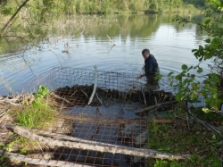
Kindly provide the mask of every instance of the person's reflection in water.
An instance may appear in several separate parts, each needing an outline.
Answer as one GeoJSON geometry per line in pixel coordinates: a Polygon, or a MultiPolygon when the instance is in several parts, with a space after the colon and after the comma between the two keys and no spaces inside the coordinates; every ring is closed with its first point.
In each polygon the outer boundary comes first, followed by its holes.
{"type": "Polygon", "coordinates": [[[154,90],[159,89],[159,69],[158,64],[154,56],[151,54],[149,49],[144,49],[142,52],[142,56],[143,56],[145,60],[145,64],[143,68],[144,71],[145,69],[145,73],[138,76],[137,79],[140,79],[145,76],[147,77],[147,81],[148,89],[150,89],[154,90]]]}

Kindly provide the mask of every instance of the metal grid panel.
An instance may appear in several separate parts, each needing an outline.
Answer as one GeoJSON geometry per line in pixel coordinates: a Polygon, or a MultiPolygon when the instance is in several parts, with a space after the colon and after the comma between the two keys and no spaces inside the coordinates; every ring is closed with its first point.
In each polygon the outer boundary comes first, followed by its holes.
{"type": "MultiPolygon", "coordinates": [[[[37,89],[38,85],[43,84],[50,88],[52,90],[54,90],[60,87],[64,87],[67,86],[71,87],[75,85],[93,85],[94,81],[94,69],[90,70],[90,69],[77,68],[65,67],[55,67],[49,72],[31,82],[27,85],[24,87],[24,91],[28,91],[31,92],[37,89]]],[[[137,89],[141,89],[142,85],[146,84],[146,78],[140,79],[142,80],[137,80],[136,78],[138,74],[136,73],[127,73],[104,71],[98,70],[98,87],[104,89],[112,89],[124,91],[129,91],[133,86],[137,89]]],[[[163,76],[161,80],[159,82],[160,89],[165,91],[168,92],[174,92],[173,88],[169,86],[169,81],[167,76],[163,76]]]]}
{"type": "MultiPolygon", "coordinates": [[[[48,75],[43,78],[39,79],[39,82],[34,82],[25,88],[27,90],[31,90],[40,84],[45,85],[58,96],[68,100],[68,102],[60,99],[55,99],[51,102],[54,107],[63,112],[63,119],[62,123],[56,122],[57,126],[52,127],[51,131],[55,133],[66,133],[67,136],[76,137],[99,142],[139,148],[148,148],[148,117],[140,117],[134,113],[144,107],[144,99],[142,89],[143,84],[135,79],[136,74],[122,73],[99,71],[98,72],[97,98],[95,97],[91,105],[87,105],[88,101],[93,89],[94,75],[94,70],[78,69],[66,67],[57,67],[50,71],[48,75]],[[144,137],[141,136],[144,132],[144,137]]],[[[104,153],[93,151],[73,149],[63,148],[53,148],[55,149],[46,150],[52,155],[52,159],[57,161],[61,160],[69,162],[87,165],[104,167],[109,166],[121,166],[125,167],[144,166],[146,165],[146,159],[130,156],[120,154],[104,153]]],[[[157,101],[158,103],[168,101],[172,98],[172,94],[163,91],[155,92],[149,91],[144,93],[148,104],[149,105],[153,105],[157,101]]]]}

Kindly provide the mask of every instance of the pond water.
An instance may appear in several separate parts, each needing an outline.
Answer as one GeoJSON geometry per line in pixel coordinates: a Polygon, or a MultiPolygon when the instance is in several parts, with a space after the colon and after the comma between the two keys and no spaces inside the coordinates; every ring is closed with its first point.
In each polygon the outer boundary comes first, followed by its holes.
{"type": "MultiPolygon", "coordinates": [[[[43,34],[42,39],[37,42],[27,43],[27,46],[19,46],[18,50],[11,53],[0,55],[1,72],[1,76],[0,94],[7,94],[9,89],[15,92],[21,92],[26,86],[30,82],[39,77],[44,75],[54,67],[62,66],[65,67],[78,67],[92,69],[96,65],[101,70],[120,72],[142,73],[142,68],[144,61],[141,55],[142,49],[149,48],[151,52],[156,58],[159,64],[161,74],[166,75],[170,72],[179,72],[183,63],[194,65],[198,63],[191,50],[202,44],[206,36],[201,34],[196,26],[192,24],[184,26],[178,24],[172,21],[173,16],[165,15],[139,15],[119,16],[115,15],[109,16],[86,15],[82,16],[72,16],[52,21],[47,29],[47,33],[43,34]]],[[[201,64],[205,71],[208,71],[208,62],[201,64]]]]}

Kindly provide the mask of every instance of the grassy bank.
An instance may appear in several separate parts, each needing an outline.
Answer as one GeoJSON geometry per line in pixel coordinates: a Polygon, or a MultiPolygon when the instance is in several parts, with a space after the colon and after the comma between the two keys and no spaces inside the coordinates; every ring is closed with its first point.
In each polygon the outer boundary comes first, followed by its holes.
{"type": "MultiPolygon", "coordinates": [[[[34,93],[35,97],[34,95],[28,97],[32,97],[26,100],[21,101],[22,105],[19,105],[11,106],[8,113],[11,119],[11,121],[10,122],[6,122],[6,124],[12,124],[22,126],[28,128],[33,128],[46,129],[54,123],[54,120],[57,113],[57,110],[54,109],[49,105],[47,97],[46,97],[49,92],[49,90],[44,86],[40,86],[38,92],[34,93]]],[[[40,148],[39,144],[30,140],[26,138],[24,138],[16,134],[9,134],[8,138],[7,143],[6,145],[2,145],[0,148],[2,150],[10,151],[15,150],[19,151],[22,154],[26,154],[27,150],[39,150],[40,148]]]]}

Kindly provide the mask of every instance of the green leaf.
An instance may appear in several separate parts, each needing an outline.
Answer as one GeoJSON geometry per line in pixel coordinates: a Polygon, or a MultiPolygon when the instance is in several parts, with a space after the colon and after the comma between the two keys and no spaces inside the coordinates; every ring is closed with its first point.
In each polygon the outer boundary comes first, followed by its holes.
{"type": "Polygon", "coordinates": [[[207,39],[205,39],[206,44],[207,43],[211,43],[211,39],[209,38],[207,39]]]}
{"type": "Polygon", "coordinates": [[[175,72],[171,72],[167,75],[170,76],[175,72]]]}
{"type": "Polygon", "coordinates": [[[182,96],[180,95],[182,94],[178,93],[176,95],[176,100],[179,101],[180,101],[182,96]]]}
{"type": "Polygon", "coordinates": [[[203,69],[199,67],[200,68],[196,71],[199,73],[202,73],[203,71],[203,69]]]}
{"type": "Polygon", "coordinates": [[[210,19],[206,19],[204,22],[205,25],[206,23],[206,25],[210,23],[211,20],[210,19]]]}
{"type": "Polygon", "coordinates": [[[183,70],[187,70],[188,68],[189,67],[185,64],[183,64],[182,67],[183,70]]]}
{"type": "Polygon", "coordinates": [[[192,52],[197,52],[197,49],[193,49],[192,52]]]}
{"type": "Polygon", "coordinates": [[[212,41],[211,45],[213,46],[211,47],[218,47],[221,43],[221,38],[214,38],[212,41]]]}
{"type": "Polygon", "coordinates": [[[217,99],[218,98],[218,94],[216,92],[213,96],[214,99],[217,99]]]}

